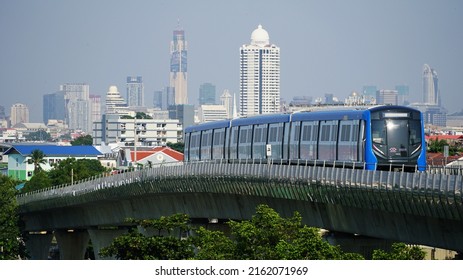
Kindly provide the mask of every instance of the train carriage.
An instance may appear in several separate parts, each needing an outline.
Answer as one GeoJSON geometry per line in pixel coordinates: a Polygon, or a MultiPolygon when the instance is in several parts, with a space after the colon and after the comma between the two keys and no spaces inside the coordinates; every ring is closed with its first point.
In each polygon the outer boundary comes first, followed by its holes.
{"type": "Polygon", "coordinates": [[[342,108],[342,109],[301,112],[289,114],[264,115],[207,123],[185,128],[185,161],[209,160],[214,159],[239,160],[250,160],[257,161],[271,159],[275,162],[295,164],[300,162],[321,163],[327,165],[334,165],[339,164],[365,168],[369,170],[382,169],[426,170],[426,160],[423,122],[421,113],[417,110],[402,106],[377,106],[369,108],[357,109],[342,108]]]}

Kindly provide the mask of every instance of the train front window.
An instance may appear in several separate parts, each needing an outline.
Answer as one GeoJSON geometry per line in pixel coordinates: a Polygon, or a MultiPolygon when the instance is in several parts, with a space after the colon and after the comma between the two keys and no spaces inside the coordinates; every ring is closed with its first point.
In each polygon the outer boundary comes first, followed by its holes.
{"type": "Polygon", "coordinates": [[[410,143],[411,145],[415,145],[421,143],[422,139],[421,138],[421,124],[419,120],[410,120],[409,123],[410,139],[410,143]]]}
{"type": "Polygon", "coordinates": [[[384,121],[380,120],[372,120],[371,124],[372,132],[372,139],[374,143],[382,144],[382,145],[386,144],[386,126],[384,121]]]}

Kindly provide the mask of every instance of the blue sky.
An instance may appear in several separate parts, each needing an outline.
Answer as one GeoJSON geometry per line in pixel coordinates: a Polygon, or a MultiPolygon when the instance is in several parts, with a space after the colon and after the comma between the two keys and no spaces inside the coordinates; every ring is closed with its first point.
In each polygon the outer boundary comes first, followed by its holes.
{"type": "Polygon", "coordinates": [[[218,92],[228,89],[232,93],[239,93],[239,47],[250,42],[251,32],[260,24],[269,32],[271,42],[281,48],[281,97],[289,101],[293,96],[306,95],[317,97],[329,93],[343,99],[353,91],[360,91],[364,85],[375,85],[380,89],[391,89],[400,84],[409,84],[411,101],[422,101],[422,69],[425,62],[437,71],[443,103],[451,113],[462,109],[463,87],[462,71],[463,59],[463,1],[455,0],[432,1],[426,0],[379,0],[321,1],[293,0],[284,1],[266,0],[204,1],[172,0],[95,1],[87,0],[72,1],[46,0],[0,0],[0,103],[8,112],[11,105],[18,102],[27,104],[30,108],[32,121],[42,121],[42,95],[57,91],[61,83],[89,83],[91,94],[105,95],[110,85],[116,85],[124,95],[126,76],[142,75],[145,86],[145,103],[151,104],[153,91],[164,88],[169,83],[169,50],[172,33],[179,19],[188,43],[188,92],[190,103],[197,104],[199,84],[206,82],[215,84],[218,92]]]}

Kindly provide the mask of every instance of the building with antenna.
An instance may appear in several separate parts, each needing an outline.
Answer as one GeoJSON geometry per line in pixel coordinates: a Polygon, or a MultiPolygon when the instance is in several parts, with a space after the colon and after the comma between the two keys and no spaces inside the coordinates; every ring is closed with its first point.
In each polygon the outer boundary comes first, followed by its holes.
{"type": "Polygon", "coordinates": [[[176,30],[173,31],[173,40],[171,41],[170,54],[170,87],[174,88],[175,100],[176,105],[184,104],[188,104],[187,83],[187,43],[185,39],[185,33],[183,29],[178,25],[176,30]]]}

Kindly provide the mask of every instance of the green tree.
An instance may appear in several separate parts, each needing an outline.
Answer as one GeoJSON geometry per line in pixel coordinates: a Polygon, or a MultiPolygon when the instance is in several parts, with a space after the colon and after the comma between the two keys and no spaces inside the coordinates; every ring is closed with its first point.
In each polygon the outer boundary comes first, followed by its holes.
{"type": "Polygon", "coordinates": [[[93,143],[93,139],[91,135],[83,135],[85,136],[81,136],[72,141],[71,140],[71,145],[74,146],[91,146],[93,143]]]}
{"type": "Polygon", "coordinates": [[[143,112],[136,112],[136,114],[135,118],[138,119],[152,119],[152,117],[143,112]]]}
{"type": "Polygon", "coordinates": [[[179,214],[154,220],[128,221],[146,229],[150,229],[156,235],[148,237],[134,231],[116,238],[111,245],[101,250],[100,255],[108,257],[113,256],[119,259],[214,259],[218,260],[233,259],[362,259],[361,255],[342,252],[339,247],[331,245],[323,240],[317,229],[301,225],[301,216],[296,212],[292,218],[283,218],[268,206],[261,205],[256,208],[256,213],[250,221],[229,221],[231,231],[230,238],[222,232],[208,230],[203,227],[196,229],[193,237],[181,238],[185,233],[190,232],[188,216],[179,214]],[[175,237],[175,232],[180,233],[175,237]]]}
{"type": "Polygon", "coordinates": [[[422,249],[417,246],[408,246],[403,243],[393,243],[390,252],[387,252],[380,249],[373,251],[372,259],[375,260],[422,260],[425,258],[426,254],[422,249]]]}
{"type": "Polygon", "coordinates": [[[62,184],[66,184],[98,175],[107,171],[107,169],[101,165],[101,164],[98,160],[90,159],[82,159],[68,158],[61,161],[57,164],[48,172],[48,176],[50,179],[53,186],[62,184]]]}
{"type": "Polygon", "coordinates": [[[171,143],[173,142],[168,142],[166,145],[172,149],[182,153],[184,153],[184,144],[183,142],[171,143]]]}
{"type": "Polygon", "coordinates": [[[35,173],[42,169],[40,165],[43,164],[47,163],[46,162],[45,157],[47,156],[41,150],[37,149],[36,149],[32,151],[30,157],[31,157],[28,161],[29,164],[33,164],[34,166],[34,173],[35,173]]]}
{"type": "Polygon", "coordinates": [[[20,234],[19,218],[17,210],[16,191],[14,187],[17,183],[12,179],[4,175],[0,175],[0,260],[16,259],[25,257],[25,247],[20,234]]]}
{"type": "Polygon", "coordinates": [[[34,174],[34,175],[30,180],[26,182],[24,186],[21,190],[22,193],[29,192],[41,189],[47,188],[52,186],[52,183],[48,176],[47,172],[46,172],[42,170],[35,173],[34,174]]]}
{"type": "Polygon", "coordinates": [[[182,214],[176,214],[168,217],[163,217],[153,220],[137,220],[129,219],[128,222],[133,223],[142,228],[148,232],[153,232],[152,236],[148,234],[145,235],[139,232],[134,228],[127,234],[115,238],[109,246],[100,250],[100,256],[105,257],[113,256],[118,259],[131,260],[168,260],[189,259],[194,256],[194,249],[192,246],[191,239],[187,238],[182,238],[182,236],[188,233],[191,228],[188,224],[189,220],[189,216],[182,214]],[[179,236],[175,236],[176,231],[179,236]]]}
{"type": "Polygon", "coordinates": [[[52,140],[51,135],[47,132],[43,130],[37,130],[39,131],[29,133],[25,138],[28,141],[50,141],[52,140]]]}

